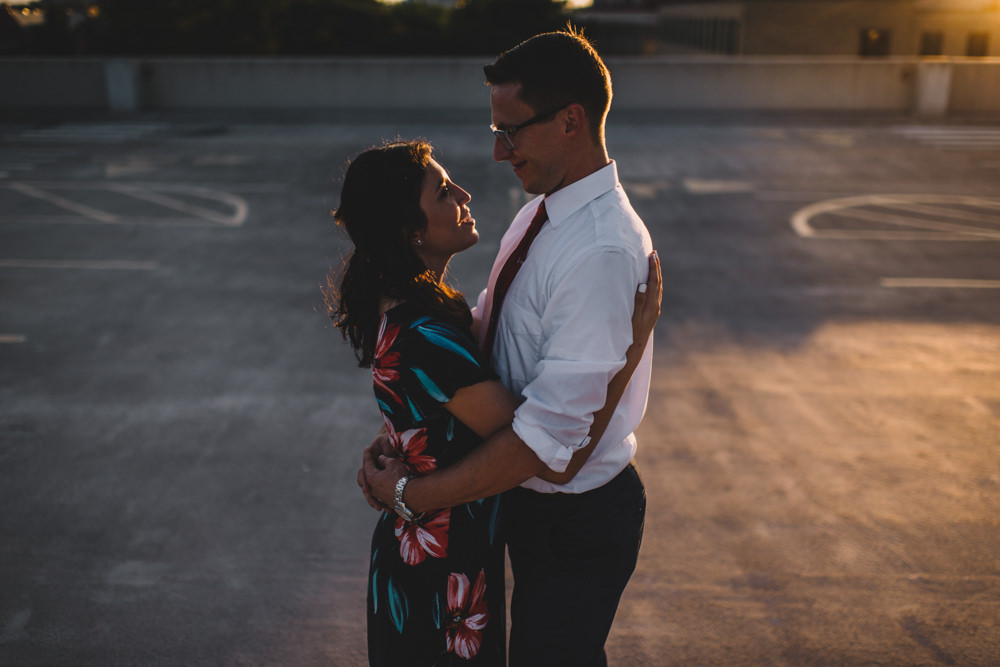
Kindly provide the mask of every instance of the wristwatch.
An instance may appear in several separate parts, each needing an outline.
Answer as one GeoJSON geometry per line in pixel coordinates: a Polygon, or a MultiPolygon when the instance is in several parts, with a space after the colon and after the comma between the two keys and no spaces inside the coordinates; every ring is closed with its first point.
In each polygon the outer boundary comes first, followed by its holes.
{"type": "Polygon", "coordinates": [[[396,483],[394,495],[394,511],[407,522],[412,522],[423,515],[418,515],[411,511],[406,505],[403,500],[403,493],[406,485],[412,477],[408,475],[404,475],[396,483]]]}

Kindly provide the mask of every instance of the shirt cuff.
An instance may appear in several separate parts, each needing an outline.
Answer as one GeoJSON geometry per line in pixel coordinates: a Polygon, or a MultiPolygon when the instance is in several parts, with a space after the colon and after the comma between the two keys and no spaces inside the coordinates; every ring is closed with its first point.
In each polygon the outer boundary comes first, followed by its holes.
{"type": "Polygon", "coordinates": [[[546,466],[556,473],[560,473],[565,471],[575,451],[584,447],[591,441],[589,435],[574,448],[567,447],[555,440],[543,429],[526,424],[517,419],[516,412],[512,428],[518,436],[536,455],[546,466]]]}

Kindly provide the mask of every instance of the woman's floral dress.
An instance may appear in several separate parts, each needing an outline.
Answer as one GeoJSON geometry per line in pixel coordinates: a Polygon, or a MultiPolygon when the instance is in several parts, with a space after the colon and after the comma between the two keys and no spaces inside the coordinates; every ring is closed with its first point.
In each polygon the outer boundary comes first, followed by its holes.
{"type": "MultiPolygon", "coordinates": [[[[503,546],[499,495],[487,499],[428,513],[411,524],[389,511],[382,515],[374,531],[368,587],[368,648],[370,665],[394,666],[504,665],[506,625],[503,546]]],[[[496,378],[482,358],[469,331],[424,314],[417,306],[405,303],[388,310],[381,320],[373,365],[375,393],[395,451],[414,475],[426,474],[456,462],[482,441],[478,436],[443,407],[458,389],[496,378]]]]}

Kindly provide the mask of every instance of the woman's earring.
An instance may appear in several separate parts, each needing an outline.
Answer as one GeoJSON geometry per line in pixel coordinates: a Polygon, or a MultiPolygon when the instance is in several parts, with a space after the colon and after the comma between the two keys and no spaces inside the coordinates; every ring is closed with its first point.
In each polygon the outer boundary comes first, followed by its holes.
{"type": "Polygon", "coordinates": [[[415,244],[418,246],[422,246],[423,241],[419,238],[418,238],[416,239],[415,240],[415,244]]]}

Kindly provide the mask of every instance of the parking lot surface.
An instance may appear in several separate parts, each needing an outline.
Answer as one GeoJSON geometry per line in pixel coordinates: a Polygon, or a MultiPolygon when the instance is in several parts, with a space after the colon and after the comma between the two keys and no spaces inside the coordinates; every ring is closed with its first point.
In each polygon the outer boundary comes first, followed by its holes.
{"type": "MultiPolygon", "coordinates": [[[[324,312],[323,285],[350,248],[330,219],[346,159],[383,138],[426,136],[455,181],[470,193],[482,240],[452,262],[453,279],[470,297],[483,288],[504,227],[525,198],[508,166],[494,164],[486,109],[480,118],[420,119],[169,115],[0,123],[0,665],[363,665],[365,659],[364,600],[370,533],[376,518],[354,484],[361,450],[380,426],[368,371],[360,368],[324,312]]],[[[634,206],[646,222],[664,264],[664,313],[656,329],[653,383],[637,460],[650,499],[643,548],[608,644],[614,665],[993,665],[1000,650],[1000,124],[919,122],[909,118],[616,117],[612,111],[607,143],[634,206]]]]}

